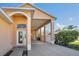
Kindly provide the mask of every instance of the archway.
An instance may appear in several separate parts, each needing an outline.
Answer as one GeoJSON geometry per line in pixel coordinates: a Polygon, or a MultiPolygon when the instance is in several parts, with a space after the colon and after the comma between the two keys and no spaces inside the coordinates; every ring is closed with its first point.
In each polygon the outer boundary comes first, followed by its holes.
{"type": "Polygon", "coordinates": [[[27,50],[31,50],[31,17],[29,17],[26,13],[22,12],[14,12],[9,15],[14,21],[13,28],[13,38],[14,36],[13,41],[15,46],[27,46],[27,50]],[[30,29],[29,30],[29,28],[30,28],[30,29]]]}

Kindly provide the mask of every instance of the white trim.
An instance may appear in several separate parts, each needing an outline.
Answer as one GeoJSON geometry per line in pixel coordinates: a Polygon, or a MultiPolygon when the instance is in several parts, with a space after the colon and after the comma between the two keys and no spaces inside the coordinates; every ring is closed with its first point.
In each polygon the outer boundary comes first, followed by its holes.
{"type": "Polygon", "coordinates": [[[27,50],[30,51],[31,49],[31,44],[27,44],[27,50]]]}
{"type": "Polygon", "coordinates": [[[14,23],[6,13],[0,8],[0,11],[7,17],[9,22],[12,23],[14,23]]]}
{"type": "Polygon", "coordinates": [[[0,8],[9,9],[20,9],[23,10],[21,9],[28,10],[34,10],[36,8],[28,8],[16,7],[2,7],[0,8]]]}

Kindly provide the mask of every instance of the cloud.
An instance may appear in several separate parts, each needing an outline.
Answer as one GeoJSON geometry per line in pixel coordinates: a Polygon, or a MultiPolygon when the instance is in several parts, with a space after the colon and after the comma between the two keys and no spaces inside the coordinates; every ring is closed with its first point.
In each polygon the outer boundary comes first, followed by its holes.
{"type": "Polygon", "coordinates": [[[58,23],[55,24],[57,25],[59,29],[63,29],[65,26],[65,25],[58,23]]]}
{"type": "Polygon", "coordinates": [[[68,19],[71,21],[73,21],[73,18],[71,17],[68,19]]]}

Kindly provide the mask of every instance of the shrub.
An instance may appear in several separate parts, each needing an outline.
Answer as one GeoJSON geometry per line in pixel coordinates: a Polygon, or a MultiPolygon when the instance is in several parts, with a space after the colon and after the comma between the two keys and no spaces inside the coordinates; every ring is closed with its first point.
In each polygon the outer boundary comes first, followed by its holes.
{"type": "Polygon", "coordinates": [[[77,40],[73,42],[69,42],[68,45],[68,47],[74,49],[79,50],[79,41],[77,40]]]}
{"type": "Polygon", "coordinates": [[[68,43],[73,41],[77,39],[79,34],[78,31],[74,30],[63,30],[59,32],[60,33],[55,34],[55,39],[56,39],[55,43],[58,44],[65,45],[66,47],[67,43],[68,43]]]}

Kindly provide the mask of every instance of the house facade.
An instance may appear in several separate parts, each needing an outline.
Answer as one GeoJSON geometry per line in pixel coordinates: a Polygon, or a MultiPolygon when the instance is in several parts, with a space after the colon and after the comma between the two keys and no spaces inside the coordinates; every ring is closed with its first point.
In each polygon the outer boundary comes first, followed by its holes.
{"type": "Polygon", "coordinates": [[[46,42],[45,27],[46,24],[51,23],[51,27],[50,31],[51,29],[51,34],[50,43],[54,44],[55,39],[54,38],[54,23],[55,17],[54,17],[50,15],[44,11],[43,11],[40,9],[34,6],[34,4],[31,4],[27,3],[19,6],[13,7],[1,7],[0,10],[0,55],[3,55],[7,52],[14,47],[23,46],[27,47],[27,50],[31,50],[31,46],[32,42],[33,41],[37,39],[37,34],[36,34],[38,30],[40,30],[40,34],[41,34],[41,28],[44,27],[44,35],[42,36],[40,35],[40,41],[45,42],[46,42]]]}

